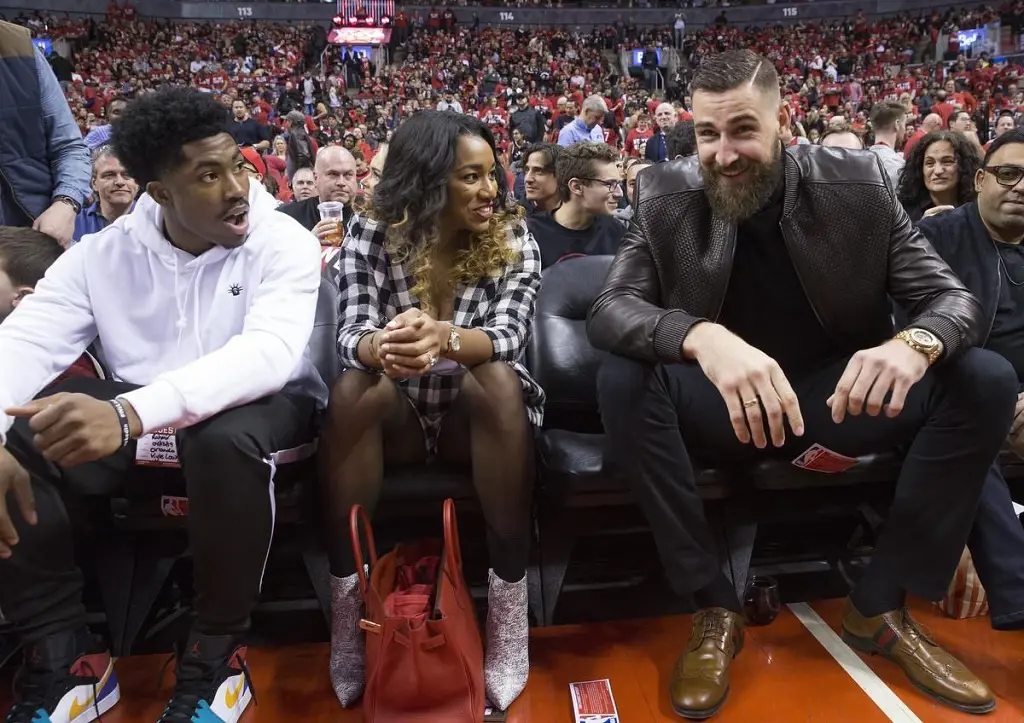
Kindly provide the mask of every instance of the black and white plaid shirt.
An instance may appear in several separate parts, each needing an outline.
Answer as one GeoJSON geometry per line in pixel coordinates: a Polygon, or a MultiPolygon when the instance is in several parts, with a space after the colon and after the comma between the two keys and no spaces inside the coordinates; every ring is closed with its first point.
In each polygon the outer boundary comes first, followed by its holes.
{"type": "MultiPolygon", "coordinates": [[[[543,420],[544,393],[522,363],[531,331],[536,296],[541,282],[541,258],[539,248],[523,219],[509,227],[508,243],[519,252],[519,259],[496,276],[483,279],[472,285],[460,284],[457,289],[452,322],[456,327],[480,329],[491,338],[494,350],[492,360],[512,364],[521,381],[528,418],[533,425],[540,426],[543,420]]],[[[357,349],[360,338],[367,333],[382,329],[388,321],[410,308],[420,308],[419,300],[410,293],[415,283],[402,263],[392,261],[386,249],[386,226],[358,215],[353,220],[342,248],[334,262],[340,293],[340,307],[337,345],[342,367],[369,370],[358,359],[357,349]]],[[[462,378],[460,374],[429,374],[399,382],[416,409],[431,452],[435,451],[441,420],[458,393],[462,378]]]]}

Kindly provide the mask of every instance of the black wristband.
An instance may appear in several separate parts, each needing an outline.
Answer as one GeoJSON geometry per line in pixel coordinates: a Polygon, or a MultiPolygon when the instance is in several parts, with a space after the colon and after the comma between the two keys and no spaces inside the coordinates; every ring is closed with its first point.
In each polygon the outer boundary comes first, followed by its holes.
{"type": "Polygon", "coordinates": [[[116,399],[111,399],[109,402],[116,412],[121,429],[121,448],[127,447],[132,439],[129,420],[125,409],[122,403],[116,399]]]}

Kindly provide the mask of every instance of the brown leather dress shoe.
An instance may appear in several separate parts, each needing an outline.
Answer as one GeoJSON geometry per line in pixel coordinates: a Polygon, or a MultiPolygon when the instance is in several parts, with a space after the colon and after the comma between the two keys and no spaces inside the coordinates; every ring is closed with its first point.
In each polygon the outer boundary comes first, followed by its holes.
{"type": "Polygon", "coordinates": [[[844,607],[842,622],[842,638],[850,647],[867,653],[881,655],[900,666],[913,684],[924,693],[951,707],[972,714],[983,714],[992,711],[997,703],[986,684],[974,675],[965,665],[943,649],[920,629],[905,607],[867,619],[857,611],[849,598],[844,607]]]}
{"type": "Polygon", "coordinates": [[[741,615],[722,608],[709,608],[695,613],[689,644],[676,663],[670,685],[670,695],[673,708],[680,715],[688,719],[703,720],[716,714],[727,698],[730,687],[729,669],[732,661],[742,648],[744,637],[744,624],[741,615]]]}

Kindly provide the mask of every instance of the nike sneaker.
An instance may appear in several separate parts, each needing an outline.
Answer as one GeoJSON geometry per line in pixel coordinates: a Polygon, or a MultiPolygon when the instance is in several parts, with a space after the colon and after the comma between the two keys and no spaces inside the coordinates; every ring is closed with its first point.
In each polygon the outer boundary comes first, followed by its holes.
{"type": "Polygon", "coordinates": [[[88,723],[98,719],[120,701],[120,692],[112,658],[84,629],[48,636],[25,647],[23,665],[15,675],[14,686],[14,705],[5,719],[5,723],[88,723]]]}
{"type": "Polygon", "coordinates": [[[176,669],[176,683],[174,692],[158,723],[236,723],[254,699],[250,677],[246,662],[246,649],[235,636],[208,636],[192,631],[184,647],[178,651],[176,669]]]}

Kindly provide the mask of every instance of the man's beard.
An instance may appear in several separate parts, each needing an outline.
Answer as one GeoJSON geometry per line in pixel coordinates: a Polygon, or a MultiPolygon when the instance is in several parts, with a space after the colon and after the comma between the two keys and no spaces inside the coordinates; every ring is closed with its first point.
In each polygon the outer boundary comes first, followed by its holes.
{"type": "Polygon", "coordinates": [[[768,204],[780,181],[782,161],[782,153],[780,144],[774,144],[772,157],[764,164],[741,158],[729,170],[749,170],[750,178],[744,182],[738,183],[727,181],[722,176],[722,168],[716,163],[700,165],[700,172],[705,185],[705,192],[713,213],[732,222],[739,222],[750,218],[768,204]]]}

